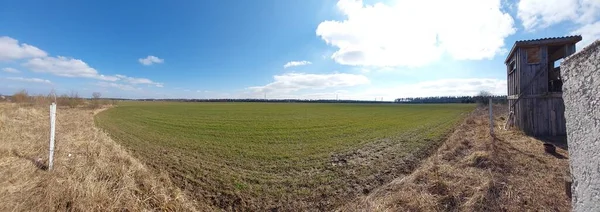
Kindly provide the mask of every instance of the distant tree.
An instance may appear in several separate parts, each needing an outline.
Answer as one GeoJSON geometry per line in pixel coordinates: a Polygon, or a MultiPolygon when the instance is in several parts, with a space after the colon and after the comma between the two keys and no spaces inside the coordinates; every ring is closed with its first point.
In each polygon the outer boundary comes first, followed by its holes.
{"type": "Polygon", "coordinates": [[[54,88],[52,89],[51,90],[47,96],[48,99],[52,102],[58,103],[55,101],[57,101],[57,97],[55,89],[54,88]]]}
{"type": "Polygon", "coordinates": [[[477,96],[489,97],[493,95],[489,92],[484,90],[483,90],[479,92],[477,96]]]}
{"type": "Polygon", "coordinates": [[[101,97],[101,93],[97,92],[93,92],[92,96],[94,100],[95,99],[100,99],[101,97]]]}
{"type": "Polygon", "coordinates": [[[482,90],[475,96],[475,100],[478,104],[483,105],[487,104],[488,99],[493,96],[490,92],[483,90],[482,90]]]}
{"type": "Polygon", "coordinates": [[[77,92],[73,91],[72,91],[70,95],[64,94],[57,98],[57,104],[67,106],[71,108],[75,108],[84,103],[82,98],[80,98],[77,92]]]}
{"type": "Polygon", "coordinates": [[[101,106],[102,105],[101,102],[101,93],[97,92],[93,92],[92,95],[92,104],[90,106],[93,108],[97,108],[101,106]]]}

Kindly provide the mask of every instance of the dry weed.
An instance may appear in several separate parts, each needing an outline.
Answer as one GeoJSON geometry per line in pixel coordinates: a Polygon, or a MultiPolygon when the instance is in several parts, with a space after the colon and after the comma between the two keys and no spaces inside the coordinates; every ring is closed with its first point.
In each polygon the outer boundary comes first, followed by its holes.
{"type": "Polygon", "coordinates": [[[17,104],[1,103],[0,108],[0,169],[2,173],[0,177],[0,211],[146,211],[150,210],[173,211],[196,211],[200,205],[204,210],[211,210],[205,204],[191,201],[176,187],[164,173],[156,174],[158,171],[148,169],[108,137],[105,133],[94,127],[93,119],[94,111],[79,109],[59,109],[57,117],[56,146],[54,169],[50,171],[44,170],[47,163],[49,131],[49,113],[46,107],[21,107],[17,104]]]}
{"type": "MultiPolygon", "coordinates": [[[[466,119],[434,154],[427,159],[411,174],[397,179],[339,209],[341,211],[570,211],[570,200],[565,193],[563,176],[568,169],[568,160],[564,157],[559,157],[545,153],[542,141],[526,136],[520,132],[497,130],[495,141],[489,134],[489,128],[486,110],[478,109],[466,119]]],[[[496,126],[503,126],[505,120],[500,117],[507,114],[505,110],[500,110],[496,115],[496,126]]],[[[566,150],[556,149],[561,156],[567,156],[566,150]]],[[[496,106],[495,110],[501,109],[496,106]]]]}

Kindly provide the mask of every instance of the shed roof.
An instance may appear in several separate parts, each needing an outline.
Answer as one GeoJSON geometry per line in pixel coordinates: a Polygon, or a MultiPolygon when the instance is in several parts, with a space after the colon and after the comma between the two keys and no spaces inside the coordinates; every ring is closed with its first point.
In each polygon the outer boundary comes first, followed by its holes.
{"type": "Polygon", "coordinates": [[[517,48],[524,47],[536,46],[547,45],[555,45],[574,44],[582,40],[582,37],[579,35],[572,35],[574,36],[555,37],[545,38],[526,40],[522,40],[516,41],[511,50],[507,56],[505,63],[507,63],[509,59],[514,53],[517,48]]]}

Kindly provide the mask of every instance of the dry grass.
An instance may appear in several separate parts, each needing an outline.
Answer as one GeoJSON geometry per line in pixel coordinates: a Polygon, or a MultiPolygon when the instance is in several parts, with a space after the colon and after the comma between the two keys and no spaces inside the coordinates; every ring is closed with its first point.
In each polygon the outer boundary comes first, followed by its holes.
{"type": "Polygon", "coordinates": [[[7,99],[0,99],[0,101],[6,101],[10,102],[17,103],[21,106],[32,106],[39,107],[46,106],[53,102],[56,102],[59,108],[75,108],[86,107],[89,109],[98,109],[110,105],[117,105],[115,100],[104,99],[100,98],[101,94],[97,92],[92,93],[92,99],[85,99],[80,97],[78,93],[73,91],[69,94],[63,94],[59,96],[54,96],[54,91],[52,91],[47,95],[37,94],[39,95],[29,95],[27,90],[23,89],[15,93],[7,99]]]}
{"type": "Polygon", "coordinates": [[[25,103],[30,101],[30,98],[28,92],[25,90],[21,90],[13,94],[12,98],[14,102],[19,103],[25,103]]]}
{"type": "Polygon", "coordinates": [[[198,203],[190,200],[171,182],[168,176],[149,169],[130,155],[101,131],[94,127],[93,118],[94,111],[81,109],[58,109],[56,147],[54,170],[44,171],[48,153],[49,125],[49,113],[47,107],[25,107],[9,103],[1,103],[0,108],[0,169],[2,173],[0,177],[0,211],[146,211],[150,210],[175,211],[196,211],[201,205],[200,209],[209,210],[204,203],[198,203]]]}
{"type": "Polygon", "coordinates": [[[558,148],[559,157],[545,153],[542,142],[518,132],[499,130],[504,123],[505,110],[496,115],[496,140],[489,135],[489,128],[485,109],[478,109],[468,118],[463,123],[435,153],[427,159],[411,174],[393,181],[339,209],[343,211],[570,211],[570,201],[565,193],[564,176],[568,169],[567,151],[558,148]]]}

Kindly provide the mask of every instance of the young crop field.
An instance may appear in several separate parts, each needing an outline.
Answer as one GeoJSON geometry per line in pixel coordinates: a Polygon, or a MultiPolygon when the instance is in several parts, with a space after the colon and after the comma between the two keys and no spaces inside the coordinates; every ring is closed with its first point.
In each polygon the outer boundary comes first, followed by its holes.
{"type": "Polygon", "coordinates": [[[372,104],[270,103],[185,103],[163,102],[126,102],[96,115],[96,124],[152,168],[168,171],[178,185],[199,201],[205,201],[227,210],[330,210],[393,179],[410,172],[423,157],[452,130],[456,124],[476,106],[463,104],[423,105],[372,104]]]}

